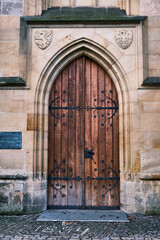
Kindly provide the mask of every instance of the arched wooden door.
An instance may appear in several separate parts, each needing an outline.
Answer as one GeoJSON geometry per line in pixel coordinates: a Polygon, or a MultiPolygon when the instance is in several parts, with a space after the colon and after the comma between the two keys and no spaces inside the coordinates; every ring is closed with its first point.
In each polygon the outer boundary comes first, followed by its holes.
{"type": "Polygon", "coordinates": [[[61,73],[56,80],[51,90],[49,102],[49,153],[48,182],[48,208],[91,208],[114,209],[119,209],[119,143],[118,100],[116,90],[113,83],[110,78],[101,66],[84,56],[69,64],[61,73]]]}

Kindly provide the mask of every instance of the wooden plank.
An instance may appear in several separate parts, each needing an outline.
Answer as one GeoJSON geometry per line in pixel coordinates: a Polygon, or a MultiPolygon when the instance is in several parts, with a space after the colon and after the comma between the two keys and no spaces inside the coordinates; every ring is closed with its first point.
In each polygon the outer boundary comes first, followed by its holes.
{"type": "MultiPolygon", "coordinates": [[[[48,152],[49,150],[48,157],[48,175],[50,174],[54,167],[53,165],[54,153],[54,132],[55,134],[54,127],[55,119],[51,114],[49,110],[49,124],[48,141],[48,152]]],[[[48,206],[53,206],[54,202],[53,195],[53,188],[48,181],[48,206]]],[[[51,89],[49,101],[49,107],[52,101],[53,99],[54,101],[54,84],[52,88],[53,89],[51,89]]]]}
{"type": "MultiPolygon", "coordinates": [[[[61,151],[61,121],[55,121],[55,126],[54,124],[55,131],[55,135],[54,144],[55,142],[54,151],[54,168],[57,167],[56,171],[54,176],[57,176],[62,177],[63,176],[62,171],[60,165],[62,164],[61,151]]],[[[61,76],[60,74],[55,83],[55,98],[57,98],[57,100],[55,102],[55,106],[57,107],[61,107],[61,102],[62,104],[61,97],[62,94],[61,89],[61,76]]],[[[60,192],[56,192],[56,190],[54,190],[54,206],[59,205],[57,206],[61,205],[61,201],[62,195],[60,192]]],[[[56,188],[60,190],[61,182],[58,180],[56,180],[54,185],[55,185],[56,188]]],[[[62,113],[63,112],[59,109],[54,111],[56,112],[55,113],[56,117],[60,117],[62,113]]]]}
{"type": "MultiPolygon", "coordinates": [[[[77,109],[76,114],[76,164],[75,175],[80,177],[81,179],[82,177],[82,162],[84,157],[83,138],[83,110],[78,111],[77,109]]],[[[84,107],[83,96],[83,84],[82,63],[82,58],[78,58],[80,59],[76,60],[76,106],[84,107]]],[[[82,188],[82,180],[80,181],[76,181],[76,192],[75,190],[76,196],[75,194],[76,201],[76,205],[82,207],[82,201],[83,195],[82,188]]]]}
{"type": "MultiPolygon", "coordinates": [[[[63,171],[63,176],[67,176],[68,174],[68,169],[67,165],[69,160],[68,159],[68,151],[69,147],[68,140],[68,130],[69,126],[68,117],[68,110],[62,110],[62,141],[61,145],[62,153],[62,161],[64,162],[63,166],[64,172],[63,171]]],[[[69,72],[68,65],[62,72],[62,107],[65,107],[69,106],[68,91],[69,72]]],[[[67,206],[68,204],[67,197],[68,199],[68,181],[64,180],[61,181],[62,191],[64,195],[61,200],[61,205],[63,206],[67,206]]]]}
{"type": "MultiPolygon", "coordinates": [[[[95,169],[98,169],[98,153],[99,149],[98,142],[98,115],[97,111],[91,110],[91,122],[92,134],[92,138],[91,142],[92,142],[91,146],[93,146],[95,155],[94,156],[94,161],[92,161],[92,177],[96,176],[95,175],[95,169]]],[[[96,63],[92,61],[91,64],[91,80],[92,78],[91,85],[91,106],[93,106],[93,107],[97,105],[98,91],[98,84],[97,69],[97,65],[96,63]]],[[[92,183],[92,206],[98,206],[98,188],[95,188],[95,185],[93,180],[92,183]]]]}
{"type": "MultiPolygon", "coordinates": [[[[119,112],[118,110],[116,114],[113,118],[113,141],[113,158],[114,162],[113,163],[113,168],[117,173],[119,177],[119,120],[118,122],[119,116],[119,112]]],[[[113,202],[114,206],[119,206],[120,202],[119,184],[119,181],[117,185],[112,191],[112,198],[114,195],[113,202]]],[[[113,98],[118,106],[118,98],[116,90],[114,85],[112,82],[112,89],[113,93],[112,94],[113,98]]]]}
{"type": "MultiPolygon", "coordinates": [[[[112,155],[113,152],[112,147],[113,142],[112,135],[112,118],[111,120],[107,120],[105,125],[106,129],[106,157],[105,162],[106,166],[110,166],[111,161],[113,156],[112,155]]],[[[107,73],[105,73],[105,94],[106,96],[110,96],[110,90],[112,90],[111,80],[107,73]]],[[[107,207],[113,206],[112,205],[112,201],[111,194],[110,190],[105,196],[105,202],[107,207]]],[[[108,180],[104,183],[108,190],[109,189],[113,183],[113,181],[108,180]]],[[[107,118],[111,116],[112,114],[112,110],[106,110],[106,112],[105,117],[107,118]]],[[[105,107],[109,106],[110,108],[112,105],[112,104],[110,100],[106,100],[105,103],[105,107]]],[[[108,177],[112,175],[110,173],[109,175],[109,170],[110,169],[106,168],[105,175],[105,177],[108,177]]]]}
{"type": "MultiPolygon", "coordinates": [[[[90,84],[91,78],[91,63],[90,59],[87,58],[86,61],[86,69],[85,74],[86,72],[85,85],[85,107],[87,106],[91,106],[91,82],[90,84]]],[[[85,110],[85,149],[91,149],[91,111],[89,111],[85,110]]],[[[85,206],[92,206],[92,197],[91,199],[92,193],[92,185],[91,181],[87,181],[87,179],[85,179],[85,206]]],[[[88,158],[84,159],[85,163],[85,178],[87,178],[87,176],[91,176],[92,174],[92,163],[91,159],[86,159],[88,158]]]]}
{"type": "Polygon", "coordinates": [[[0,132],[0,149],[21,149],[22,147],[21,143],[22,141],[22,132],[0,132]]]}
{"type": "MultiPolygon", "coordinates": [[[[69,110],[68,117],[68,127],[69,132],[68,139],[68,149],[69,147],[68,158],[69,162],[68,163],[68,176],[75,176],[76,162],[75,160],[76,156],[76,147],[75,143],[76,139],[76,134],[75,130],[76,126],[76,110],[69,110]]],[[[69,85],[68,89],[69,93],[68,96],[69,102],[69,106],[76,106],[75,95],[75,61],[69,65],[69,85]]],[[[76,191],[75,185],[75,181],[77,180],[73,180],[68,182],[68,206],[74,206],[76,205],[75,196],[75,189],[76,191]]]]}
{"type": "MultiPolygon", "coordinates": [[[[104,120],[105,120],[105,115],[106,110],[97,110],[98,114],[98,120],[99,118],[98,124],[99,136],[98,140],[99,148],[99,157],[98,155],[99,161],[98,176],[101,177],[105,177],[105,169],[103,161],[105,161],[106,155],[106,149],[105,151],[106,145],[106,136],[104,120]]],[[[104,98],[105,98],[104,93],[105,86],[104,85],[104,76],[105,74],[103,69],[99,66],[98,67],[98,86],[99,84],[98,91],[98,96],[99,94],[98,103],[97,101],[98,106],[105,107],[105,103],[104,98]]],[[[98,205],[101,206],[105,206],[105,188],[106,181],[104,180],[99,180],[98,187],[98,196],[99,200],[98,205]]]]}

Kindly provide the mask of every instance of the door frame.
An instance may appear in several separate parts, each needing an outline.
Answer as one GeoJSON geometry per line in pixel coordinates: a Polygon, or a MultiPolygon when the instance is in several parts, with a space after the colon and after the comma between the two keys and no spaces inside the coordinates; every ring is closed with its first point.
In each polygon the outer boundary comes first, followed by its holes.
{"type": "MultiPolygon", "coordinates": [[[[48,163],[48,101],[51,88],[55,80],[63,68],[76,58],[84,55],[92,59],[100,65],[108,74],[111,78],[114,84],[117,91],[119,102],[119,158],[120,178],[121,180],[121,175],[131,167],[130,152],[130,119],[129,115],[130,111],[127,79],[125,77],[125,72],[111,52],[109,51],[99,44],[91,40],[85,38],[81,38],[69,44],[62,49],[55,55],[52,58],[48,63],[42,72],[37,85],[37,90],[35,96],[35,118],[34,125],[36,130],[34,137],[34,151],[33,180],[35,181],[39,180],[41,186],[41,192],[43,192],[44,200],[45,204],[43,204],[42,209],[47,209],[47,185],[48,163]]],[[[121,195],[126,193],[125,192],[120,194],[120,205],[121,203],[121,195]]],[[[121,191],[121,182],[120,184],[120,193],[121,191]]]]}

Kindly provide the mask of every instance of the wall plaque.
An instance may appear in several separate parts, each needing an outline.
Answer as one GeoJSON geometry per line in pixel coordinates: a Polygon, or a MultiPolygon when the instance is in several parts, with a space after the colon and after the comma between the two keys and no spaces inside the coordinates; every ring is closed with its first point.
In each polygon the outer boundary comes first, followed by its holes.
{"type": "Polygon", "coordinates": [[[40,31],[36,31],[34,36],[35,42],[39,48],[43,50],[47,48],[49,46],[52,41],[52,31],[48,30],[38,30],[40,31]]]}
{"type": "Polygon", "coordinates": [[[115,36],[115,40],[118,46],[122,48],[122,49],[126,49],[132,44],[133,40],[133,34],[132,30],[118,30],[117,32],[116,30],[115,36]]]}
{"type": "Polygon", "coordinates": [[[22,139],[22,132],[0,132],[0,149],[21,149],[22,147],[22,143],[21,145],[22,139]]]}

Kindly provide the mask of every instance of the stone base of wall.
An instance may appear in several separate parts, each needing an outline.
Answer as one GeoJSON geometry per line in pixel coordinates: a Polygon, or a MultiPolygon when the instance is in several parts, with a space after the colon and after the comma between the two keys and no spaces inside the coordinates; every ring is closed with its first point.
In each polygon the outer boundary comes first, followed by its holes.
{"type": "MultiPolygon", "coordinates": [[[[24,181],[20,180],[0,180],[0,214],[24,214],[39,213],[47,209],[47,181],[41,181],[37,180],[33,182],[29,180],[24,181]]],[[[121,191],[120,202],[121,202],[120,209],[127,213],[138,213],[142,214],[151,215],[155,214],[160,215],[160,180],[154,180],[152,181],[148,180],[141,180],[138,174],[136,175],[130,174],[126,174],[123,176],[121,176],[120,193],[121,191]]]]}

